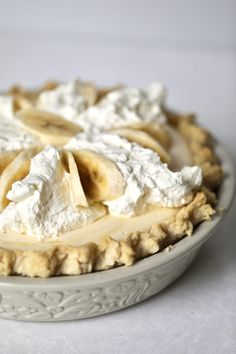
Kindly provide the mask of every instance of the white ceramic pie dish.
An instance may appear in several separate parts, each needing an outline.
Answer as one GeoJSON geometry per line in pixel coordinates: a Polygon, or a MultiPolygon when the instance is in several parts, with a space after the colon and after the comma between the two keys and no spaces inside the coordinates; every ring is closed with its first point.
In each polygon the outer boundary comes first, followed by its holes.
{"type": "Polygon", "coordinates": [[[121,267],[105,271],[77,276],[63,276],[46,279],[32,279],[19,276],[0,277],[0,318],[30,321],[59,321],[86,318],[112,312],[130,306],[158,293],[182,274],[188,267],[196,256],[203,243],[211,236],[222,221],[224,216],[229,208],[233,198],[235,181],[234,174],[234,167],[225,149],[221,144],[216,143],[216,152],[221,160],[226,177],[220,189],[218,207],[226,209],[224,213],[217,213],[213,220],[202,223],[194,232],[193,237],[187,237],[178,242],[169,252],[164,251],[139,261],[131,267],[121,267]]]}

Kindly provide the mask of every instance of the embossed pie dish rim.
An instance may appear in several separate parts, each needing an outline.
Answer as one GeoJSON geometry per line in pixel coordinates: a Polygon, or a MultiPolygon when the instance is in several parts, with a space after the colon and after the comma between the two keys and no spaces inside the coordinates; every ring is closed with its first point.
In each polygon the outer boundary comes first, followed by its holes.
{"type": "Polygon", "coordinates": [[[113,282],[117,280],[127,280],[139,274],[147,273],[153,269],[158,267],[162,268],[181,257],[188,252],[191,252],[202,244],[212,235],[223,219],[230,207],[233,200],[235,185],[234,165],[227,150],[221,142],[216,142],[215,150],[221,161],[223,169],[225,174],[225,178],[220,189],[219,194],[218,208],[225,208],[224,213],[218,212],[213,219],[209,221],[205,221],[195,229],[193,236],[186,237],[176,243],[170,252],[163,251],[138,261],[130,267],[123,266],[98,272],[79,275],[62,276],[45,279],[35,278],[30,278],[19,276],[0,277],[0,286],[14,289],[29,288],[54,290],[59,288],[68,289],[81,287],[86,288],[113,282]]]}

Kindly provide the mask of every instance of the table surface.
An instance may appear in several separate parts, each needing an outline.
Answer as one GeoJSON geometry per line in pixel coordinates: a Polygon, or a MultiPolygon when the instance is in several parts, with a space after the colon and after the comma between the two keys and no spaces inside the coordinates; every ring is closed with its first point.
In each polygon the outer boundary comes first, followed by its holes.
{"type": "MultiPolygon", "coordinates": [[[[211,14],[212,29],[208,22],[212,1],[203,2],[209,16],[202,19],[201,0],[198,8],[193,8],[190,14],[186,15],[187,21],[178,26],[180,13],[176,10],[176,15],[171,17],[166,24],[158,11],[160,21],[150,27],[139,24],[144,6],[137,13],[134,31],[129,24],[130,18],[117,11],[117,17],[126,27],[126,31],[113,23],[111,12],[107,18],[111,33],[107,31],[103,22],[104,14],[98,16],[97,28],[94,22],[95,14],[79,2],[85,16],[92,14],[91,28],[82,16],[83,31],[80,27],[72,9],[71,19],[60,23],[66,2],[61,0],[61,13],[57,16],[44,18],[45,1],[39,2],[35,9],[28,0],[18,5],[20,1],[0,1],[2,10],[0,14],[0,89],[4,89],[15,82],[22,82],[32,87],[48,78],[69,79],[79,75],[85,78],[92,78],[103,84],[111,84],[117,81],[142,86],[155,79],[163,80],[169,88],[169,104],[180,109],[198,112],[200,122],[224,142],[236,163],[236,146],[235,123],[236,61],[235,24],[232,20],[232,12],[235,7],[233,1],[214,2],[215,12],[211,14]],[[197,27],[194,12],[202,24],[203,29],[197,27]],[[11,8],[16,5],[16,10],[11,18],[11,8]],[[221,20],[222,28],[217,25],[221,20]]],[[[159,294],[135,306],[109,315],[85,320],[62,323],[28,323],[0,320],[0,353],[86,353],[151,353],[236,353],[236,224],[235,211],[235,202],[221,227],[202,249],[199,255],[186,273],[173,284],[159,294]]],[[[133,1],[128,0],[129,8],[128,15],[132,14],[133,1]]],[[[103,12],[108,2],[103,0],[101,7],[103,12]]],[[[190,2],[181,0],[181,9],[190,2]]],[[[155,2],[149,1],[151,14],[155,2]]],[[[150,14],[152,25],[155,18],[150,14]]],[[[161,11],[166,14],[167,6],[161,11]]],[[[52,7],[50,15],[54,13],[52,7]]]]}

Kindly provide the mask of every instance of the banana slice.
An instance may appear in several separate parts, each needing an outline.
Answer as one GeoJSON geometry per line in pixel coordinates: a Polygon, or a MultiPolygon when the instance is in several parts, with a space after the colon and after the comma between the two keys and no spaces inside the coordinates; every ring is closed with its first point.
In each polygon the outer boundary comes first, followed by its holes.
{"type": "Polygon", "coordinates": [[[41,138],[42,142],[46,144],[52,144],[56,146],[60,146],[65,144],[75,135],[81,132],[81,128],[76,124],[64,119],[64,118],[55,114],[43,111],[38,110],[33,108],[28,108],[30,109],[25,109],[18,112],[17,117],[22,123],[26,129],[37,135],[41,138]]]}
{"type": "Polygon", "coordinates": [[[115,164],[115,163],[98,153],[87,150],[73,150],[72,152],[76,162],[79,172],[81,179],[82,185],[85,192],[93,201],[97,201],[110,200],[115,199],[122,195],[124,190],[124,182],[123,177],[121,173],[115,164]]]}
{"type": "Polygon", "coordinates": [[[162,147],[160,143],[144,131],[139,131],[134,129],[128,128],[121,128],[117,129],[112,129],[114,130],[110,131],[118,134],[123,137],[132,142],[135,142],[144,147],[147,148],[151,149],[157,153],[160,157],[162,161],[163,162],[170,163],[171,158],[167,151],[162,147]]]}
{"type": "Polygon", "coordinates": [[[169,148],[171,144],[170,138],[168,133],[165,129],[165,128],[160,126],[160,125],[153,123],[141,123],[131,126],[132,129],[135,129],[143,131],[147,133],[160,143],[164,148],[169,148]]]}
{"type": "Polygon", "coordinates": [[[64,153],[66,157],[70,176],[71,197],[71,198],[74,205],[79,206],[88,207],[88,202],[86,197],[81,183],[80,176],[78,170],[73,154],[69,151],[65,151],[64,153]]]}
{"type": "Polygon", "coordinates": [[[30,166],[30,162],[31,158],[35,155],[36,151],[35,149],[31,149],[20,152],[4,170],[0,178],[0,212],[2,212],[7,205],[8,205],[9,201],[6,197],[7,194],[9,190],[10,190],[13,183],[22,179],[29,173],[30,166]]]}
{"type": "Polygon", "coordinates": [[[0,176],[4,170],[16,157],[22,150],[14,150],[10,151],[5,151],[0,153],[0,176]]]}

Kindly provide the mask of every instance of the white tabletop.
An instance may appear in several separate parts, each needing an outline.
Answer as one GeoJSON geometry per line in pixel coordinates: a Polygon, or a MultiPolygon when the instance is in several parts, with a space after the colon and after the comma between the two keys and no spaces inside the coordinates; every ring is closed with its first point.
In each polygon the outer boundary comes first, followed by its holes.
{"type": "MultiPolygon", "coordinates": [[[[109,1],[113,8],[108,6],[108,1],[100,1],[101,11],[96,15],[98,9],[78,2],[66,12],[67,1],[61,0],[59,9],[55,14],[54,7],[60,2],[50,1],[38,2],[35,8],[30,1],[0,1],[0,90],[17,81],[33,86],[49,78],[69,79],[79,75],[86,79],[91,78],[103,84],[122,82],[142,86],[155,79],[163,80],[169,88],[169,104],[180,109],[198,111],[201,123],[211,130],[226,144],[236,164],[235,102],[236,82],[236,63],[235,22],[232,15],[236,3],[230,0],[197,2],[183,14],[183,9],[191,2],[182,0],[179,7],[172,1],[160,9],[155,1],[146,1],[137,9],[133,0],[124,2],[129,10],[121,12],[117,2],[109,1]],[[173,2],[175,6],[168,21],[168,12],[173,2]],[[46,11],[48,2],[51,6],[50,11],[46,11]],[[130,20],[135,12],[135,20],[130,20]],[[142,22],[143,15],[146,22],[142,22]],[[148,19],[150,13],[150,25],[148,19]]],[[[159,294],[140,304],[119,312],[87,320],[58,323],[28,323],[0,320],[0,353],[8,354],[35,353],[92,353],[96,354],[117,353],[210,353],[236,353],[236,224],[235,203],[219,230],[206,244],[188,271],[172,285],[159,294]]]]}

